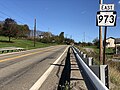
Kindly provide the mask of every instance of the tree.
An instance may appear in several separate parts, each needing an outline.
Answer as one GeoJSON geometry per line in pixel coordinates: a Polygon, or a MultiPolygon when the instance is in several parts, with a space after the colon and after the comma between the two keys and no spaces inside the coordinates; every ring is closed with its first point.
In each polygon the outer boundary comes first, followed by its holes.
{"type": "Polygon", "coordinates": [[[63,39],[65,40],[65,44],[69,45],[75,43],[73,39],[67,38],[63,39]]]}
{"type": "Polygon", "coordinates": [[[17,25],[17,31],[18,29],[17,37],[27,37],[29,35],[30,31],[28,25],[24,24],[26,25],[17,25]]]}
{"type": "Polygon", "coordinates": [[[29,26],[26,24],[24,26],[24,36],[28,36],[30,32],[29,26]]]}
{"type": "Polygon", "coordinates": [[[94,45],[90,42],[88,42],[87,44],[88,46],[92,46],[94,45]]]}
{"type": "Polygon", "coordinates": [[[58,35],[53,37],[55,38],[54,39],[56,43],[60,43],[60,40],[58,35]]]}
{"type": "Polygon", "coordinates": [[[17,28],[17,24],[13,19],[9,18],[5,19],[5,21],[3,25],[3,28],[2,35],[5,36],[9,37],[9,41],[10,43],[10,38],[13,37],[15,37],[17,35],[18,31],[16,28],[17,28]]]}
{"type": "Polygon", "coordinates": [[[50,32],[44,32],[42,33],[43,37],[41,40],[41,42],[45,43],[49,43],[53,41],[51,41],[52,33],[50,32]]]}
{"type": "Polygon", "coordinates": [[[59,43],[64,43],[64,32],[61,32],[59,35],[59,43]]]}
{"type": "Polygon", "coordinates": [[[2,23],[1,25],[0,23],[0,35],[2,35],[3,27],[2,23]]]}
{"type": "Polygon", "coordinates": [[[97,36],[93,41],[94,45],[98,47],[99,47],[99,40],[97,36]]]}

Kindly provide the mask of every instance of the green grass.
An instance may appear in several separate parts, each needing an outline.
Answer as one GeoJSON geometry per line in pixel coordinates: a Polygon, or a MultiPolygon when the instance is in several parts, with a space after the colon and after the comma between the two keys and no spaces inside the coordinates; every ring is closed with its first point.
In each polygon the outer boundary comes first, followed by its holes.
{"type": "MultiPolygon", "coordinates": [[[[115,85],[114,89],[109,89],[112,90],[120,90],[120,63],[116,62],[111,62],[106,64],[110,65],[109,66],[109,70],[110,82],[114,84],[115,85]]],[[[80,47],[80,49],[86,53],[88,55],[94,57],[94,60],[97,61],[99,60],[99,49],[95,46],[86,46],[84,47],[80,47]],[[95,51],[93,52],[89,53],[91,52],[87,52],[83,49],[86,48],[91,48],[95,51]]],[[[113,58],[114,52],[112,48],[106,48],[106,58],[107,60],[111,60],[113,58]]]]}
{"type": "MultiPolygon", "coordinates": [[[[98,46],[86,46],[83,48],[90,48],[94,49],[95,52],[99,54],[99,48],[96,47],[98,46]]],[[[109,55],[114,53],[113,49],[111,48],[106,48],[106,54],[109,55]]]]}
{"type": "Polygon", "coordinates": [[[93,52],[99,53],[99,48],[96,47],[98,46],[86,46],[83,48],[91,48],[95,51],[93,52]]]}
{"type": "Polygon", "coordinates": [[[0,36],[0,48],[9,47],[19,47],[27,49],[32,49],[45,47],[53,45],[57,45],[55,44],[47,44],[39,42],[36,42],[36,46],[34,47],[33,41],[30,40],[20,39],[11,38],[11,42],[8,42],[8,38],[6,37],[4,37],[0,36]]]}
{"type": "Polygon", "coordinates": [[[83,46],[86,48],[91,48],[96,49],[98,47],[96,46],[83,46]]]}

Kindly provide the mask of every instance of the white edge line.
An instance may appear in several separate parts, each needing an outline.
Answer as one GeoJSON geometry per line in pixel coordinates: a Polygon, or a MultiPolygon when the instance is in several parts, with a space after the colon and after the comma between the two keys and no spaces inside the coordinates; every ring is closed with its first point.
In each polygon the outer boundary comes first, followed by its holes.
{"type": "MultiPolygon", "coordinates": [[[[42,85],[43,83],[47,78],[55,66],[53,65],[51,65],[46,71],[37,81],[29,90],[39,90],[39,89],[42,85]]],[[[65,50],[61,55],[53,64],[57,64],[57,63],[67,50],[69,46],[65,49],[65,50]]]]}

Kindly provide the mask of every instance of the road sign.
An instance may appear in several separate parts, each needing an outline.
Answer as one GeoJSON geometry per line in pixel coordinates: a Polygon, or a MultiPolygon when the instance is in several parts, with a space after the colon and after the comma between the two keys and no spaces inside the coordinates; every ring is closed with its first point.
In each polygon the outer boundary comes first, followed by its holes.
{"type": "Polygon", "coordinates": [[[114,4],[100,4],[100,11],[114,11],[114,4]]]}
{"type": "Polygon", "coordinates": [[[98,13],[97,11],[97,16],[96,25],[99,26],[116,26],[116,12],[115,11],[111,11],[107,12],[99,11],[98,13]]]}

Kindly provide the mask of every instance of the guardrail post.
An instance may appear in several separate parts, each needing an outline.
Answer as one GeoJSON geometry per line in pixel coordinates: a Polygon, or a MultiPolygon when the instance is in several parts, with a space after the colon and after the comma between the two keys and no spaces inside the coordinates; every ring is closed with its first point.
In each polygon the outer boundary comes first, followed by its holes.
{"type": "Polygon", "coordinates": [[[109,88],[109,82],[108,69],[108,65],[100,65],[100,78],[104,85],[109,88]]]}
{"type": "Polygon", "coordinates": [[[93,57],[88,57],[87,62],[88,66],[94,65],[93,64],[93,57]]]}
{"type": "Polygon", "coordinates": [[[86,58],[86,54],[83,54],[83,58],[85,59],[86,58]]]}
{"type": "Polygon", "coordinates": [[[81,52],[81,56],[83,53],[84,52],[81,52]]]}
{"type": "Polygon", "coordinates": [[[83,54],[83,58],[84,62],[88,65],[88,59],[86,54],[83,54]]]}

